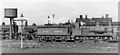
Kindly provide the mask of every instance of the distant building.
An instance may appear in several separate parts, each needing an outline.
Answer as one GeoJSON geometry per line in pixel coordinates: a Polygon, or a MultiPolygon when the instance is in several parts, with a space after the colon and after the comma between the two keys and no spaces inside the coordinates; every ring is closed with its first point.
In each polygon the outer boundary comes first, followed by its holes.
{"type": "Polygon", "coordinates": [[[105,17],[103,17],[103,16],[99,18],[91,18],[91,19],[87,17],[87,14],[84,19],[81,14],[79,18],[76,18],[76,19],[75,23],[79,23],[84,22],[85,24],[83,25],[88,26],[94,26],[98,25],[103,26],[108,26],[111,22],[112,24],[112,18],[108,16],[110,15],[108,14],[107,13],[105,17]]]}

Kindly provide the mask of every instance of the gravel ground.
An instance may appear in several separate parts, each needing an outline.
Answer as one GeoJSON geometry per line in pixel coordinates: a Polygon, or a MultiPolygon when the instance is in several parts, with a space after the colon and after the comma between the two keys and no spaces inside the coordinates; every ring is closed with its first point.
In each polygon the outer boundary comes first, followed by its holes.
{"type": "Polygon", "coordinates": [[[32,41],[25,41],[23,42],[28,44],[24,44],[24,47],[27,47],[23,49],[20,49],[20,41],[16,41],[15,40],[13,41],[12,41],[8,40],[10,41],[4,40],[2,43],[2,47],[1,45],[2,49],[2,52],[7,53],[118,53],[118,44],[116,43],[39,43],[32,41]],[[32,43],[34,44],[29,44],[32,43]]]}

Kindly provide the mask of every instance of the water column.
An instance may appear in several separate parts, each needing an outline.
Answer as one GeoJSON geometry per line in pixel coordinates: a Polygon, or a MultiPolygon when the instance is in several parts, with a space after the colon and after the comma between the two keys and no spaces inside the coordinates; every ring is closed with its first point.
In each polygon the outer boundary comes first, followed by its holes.
{"type": "Polygon", "coordinates": [[[14,18],[17,18],[17,8],[5,8],[4,11],[4,17],[6,18],[10,18],[10,37],[9,37],[11,40],[13,31],[12,29],[12,26],[14,18]]]}

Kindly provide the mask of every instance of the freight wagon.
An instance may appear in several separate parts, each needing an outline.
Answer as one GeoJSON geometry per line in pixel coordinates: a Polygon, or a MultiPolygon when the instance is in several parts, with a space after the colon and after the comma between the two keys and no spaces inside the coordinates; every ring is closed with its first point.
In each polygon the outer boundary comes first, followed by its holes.
{"type": "MultiPolygon", "coordinates": [[[[60,26],[46,26],[42,27],[38,27],[37,30],[37,35],[40,39],[40,41],[45,41],[43,42],[48,41],[56,41],[54,42],[61,41],[66,41],[67,39],[65,38],[69,37],[70,37],[68,29],[68,27],[60,26]]],[[[69,39],[71,38],[67,38],[69,39]]]]}

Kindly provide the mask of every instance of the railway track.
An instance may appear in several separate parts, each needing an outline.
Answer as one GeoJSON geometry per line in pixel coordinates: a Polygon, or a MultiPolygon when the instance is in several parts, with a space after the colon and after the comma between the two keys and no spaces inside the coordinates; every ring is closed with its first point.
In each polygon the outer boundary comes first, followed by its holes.
{"type": "Polygon", "coordinates": [[[24,47],[21,51],[20,44],[20,40],[2,40],[2,44],[3,42],[2,46],[3,52],[23,52],[21,53],[26,52],[24,53],[29,52],[37,52],[41,53],[39,52],[44,53],[42,52],[46,53],[57,52],[63,53],[61,52],[78,52],[76,53],[85,52],[93,52],[94,54],[95,50],[97,52],[107,52],[105,53],[110,52],[108,53],[114,52],[118,52],[118,43],[100,43],[88,42],[90,43],[86,42],[75,43],[77,42],[73,43],[75,42],[69,42],[65,43],[57,42],[52,43],[50,42],[41,42],[31,41],[33,40],[30,41],[26,40],[28,41],[24,41],[24,47]]]}
{"type": "Polygon", "coordinates": [[[12,52],[19,53],[117,53],[118,51],[118,47],[116,46],[111,46],[116,44],[108,44],[102,43],[104,44],[96,43],[97,44],[93,43],[78,43],[80,44],[73,43],[75,44],[67,43],[66,44],[60,43],[27,43],[26,46],[25,44],[23,49],[20,48],[20,43],[16,43],[10,44],[9,42],[10,47],[5,46],[7,47],[2,47],[3,50],[1,51],[6,52],[14,53],[12,52]]]}
{"type": "MultiPolygon", "coordinates": [[[[77,45],[84,45],[82,46],[86,45],[86,46],[88,45],[91,46],[89,45],[94,46],[102,46],[112,44],[114,44],[111,46],[115,46],[116,45],[117,47],[118,43],[106,43],[96,42],[98,43],[90,42],[78,42],[80,43],[76,42],[64,42],[66,43],[62,42],[43,42],[29,41],[24,41],[23,44],[28,45],[36,45],[47,46],[52,45],[50,46],[54,45],[52,46],[56,45],[60,46],[58,45],[69,45],[67,46],[72,45],[72,46],[77,45]]],[[[14,45],[19,44],[20,46],[21,42],[20,41],[12,40],[3,40],[4,43],[6,43],[14,45]]]]}

